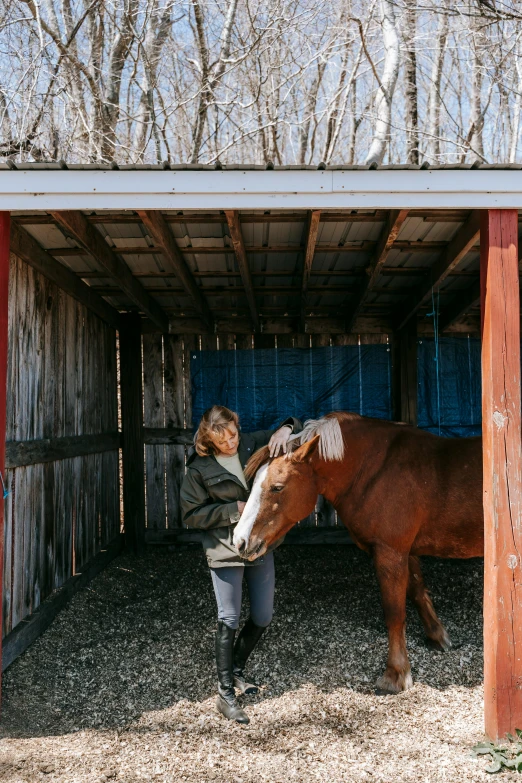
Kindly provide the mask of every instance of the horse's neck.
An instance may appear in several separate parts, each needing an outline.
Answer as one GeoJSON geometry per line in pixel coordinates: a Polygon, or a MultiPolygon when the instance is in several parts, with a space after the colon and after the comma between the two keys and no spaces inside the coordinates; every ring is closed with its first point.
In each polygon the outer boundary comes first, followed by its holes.
{"type": "Polygon", "coordinates": [[[338,497],[347,491],[357,478],[363,463],[362,444],[358,438],[349,439],[345,438],[345,453],[342,460],[330,460],[318,459],[314,467],[314,471],[317,477],[318,493],[334,505],[338,497]]]}

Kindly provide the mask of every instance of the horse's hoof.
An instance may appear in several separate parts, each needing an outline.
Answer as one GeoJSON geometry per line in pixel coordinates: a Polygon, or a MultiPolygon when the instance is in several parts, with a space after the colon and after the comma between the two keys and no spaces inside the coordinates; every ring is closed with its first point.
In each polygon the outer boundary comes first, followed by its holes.
{"type": "Polygon", "coordinates": [[[427,643],[430,648],[436,650],[440,652],[447,652],[451,650],[453,646],[451,640],[445,630],[440,638],[427,638],[427,643]]]}
{"type": "Polygon", "coordinates": [[[395,695],[413,687],[413,680],[410,672],[402,673],[387,670],[377,681],[375,691],[376,695],[395,695]]]}

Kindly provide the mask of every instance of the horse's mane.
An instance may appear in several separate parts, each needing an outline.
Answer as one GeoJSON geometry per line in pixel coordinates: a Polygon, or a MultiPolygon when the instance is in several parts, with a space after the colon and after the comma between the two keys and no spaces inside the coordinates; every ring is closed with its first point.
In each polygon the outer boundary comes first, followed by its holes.
{"type": "MultiPolygon", "coordinates": [[[[319,453],[321,458],[327,461],[342,460],[344,456],[344,444],[341,426],[342,421],[351,421],[361,418],[358,414],[346,412],[332,412],[317,420],[306,420],[302,432],[291,436],[287,445],[287,458],[291,458],[292,452],[305,443],[310,441],[319,435],[319,453]]],[[[269,448],[265,445],[251,456],[245,467],[245,475],[248,480],[253,478],[262,465],[270,461],[269,448]]]]}

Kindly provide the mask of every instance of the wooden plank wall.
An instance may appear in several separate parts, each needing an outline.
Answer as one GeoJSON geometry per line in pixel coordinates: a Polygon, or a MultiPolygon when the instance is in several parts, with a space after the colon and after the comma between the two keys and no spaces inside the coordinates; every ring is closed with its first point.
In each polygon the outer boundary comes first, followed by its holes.
{"type": "MultiPolygon", "coordinates": [[[[116,333],[90,311],[12,254],[10,264],[8,385],[7,394],[7,441],[25,442],[49,438],[117,432],[116,333]]],[[[37,608],[42,600],[77,572],[120,532],[118,449],[37,464],[21,466],[6,471],[5,481],[9,494],[5,501],[6,507],[3,634],[7,633],[37,608]]]]}
{"type": "MultiPolygon", "coordinates": [[[[191,400],[190,365],[191,352],[198,350],[249,350],[291,347],[307,348],[364,343],[388,343],[387,335],[327,335],[289,334],[277,335],[264,333],[258,334],[242,334],[164,335],[153,333],[143,335],[144,405],[144,428],[184,427],[191,430],[198,423],[192,421],[191,400]]],[[[145,445],[145,470],[147,517],[147,529],[157,532],[182,528],[179,504],[179,489],[184,473],[187,447],[172,445],[145,445]]],[[[300,528],[335,527],[339,525],[334,508],[320,496],[315,511],[299,523],[300,528]]]]}

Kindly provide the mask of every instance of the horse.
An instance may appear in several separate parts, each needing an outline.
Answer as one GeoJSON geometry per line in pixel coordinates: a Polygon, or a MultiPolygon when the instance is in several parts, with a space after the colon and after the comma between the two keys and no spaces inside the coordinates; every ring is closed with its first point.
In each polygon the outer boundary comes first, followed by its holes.
{"type": "Polygon", "coordinates": [[[413,685],[405,638],[406,596],[412,600],[419,614],[428,642],[439,651],[451,649],[451,641],[434,608],[423,579],[419,556],[427,555],[445,558],[470,558],[483,556],[484,546],[482,483],[482,438],[443,438],[402,423],[370,418],[347,412],[333,412],[320,419],[306,421],[302,432],[292,437],[286,454],[271,459],[267,447],[258,450],[246,464],[245,475],[253,481],[251,493],[234,533],[234,544],[242,557],[251,561],[264,554],[269,546],[288,532],[298,521],[311,513],[320,494],[330,501],[357,546],[372,555],[380,588],[389,643],[386,669],[376,683],[377,693],[397,694],[413,685]]]}

